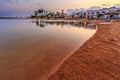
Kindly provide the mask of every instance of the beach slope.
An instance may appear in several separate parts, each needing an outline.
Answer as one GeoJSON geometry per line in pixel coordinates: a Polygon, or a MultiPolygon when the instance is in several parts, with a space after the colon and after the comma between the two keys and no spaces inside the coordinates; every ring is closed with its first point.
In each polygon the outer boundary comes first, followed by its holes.
{"type": "Polygon", "coordinates": [[[65,61],[64,62],[58,70],[52,75],[51,76],[48,80],[120,80],[120,22],[116,22],[114,21],[110,24],[101,24],[97,23],[98,26],[98,30],[95,35],[82,46],[71,56],[65,61]]]}

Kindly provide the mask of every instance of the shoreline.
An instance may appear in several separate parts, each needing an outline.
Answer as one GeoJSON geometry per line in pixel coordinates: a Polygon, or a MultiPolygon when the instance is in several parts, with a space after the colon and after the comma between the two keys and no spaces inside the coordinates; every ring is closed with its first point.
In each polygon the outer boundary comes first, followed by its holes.
{"type": "Polygon", "coordinates": [[[48,80],[48,78],[56,72],[64,62],[65,61],[73,54],[74,54],[74,52],[79,48],[75,48],[74,50],[70,52],[67,56],[58,63],[49,71],[50,73],[45,74],[42,76],[43,77],[39,79],[41,80],[48,80]]]}
{"type": "MultiPolygon", "coordinates": [[[[51,73],[48,73],[42,76],[43,77],[39,79],[41,80],[48,80],[48,78],[56,72],[61,66],[64,62],[65,61],[79,49],[79,47],[80,47],[84,45],[84,43],[80,46],[75,48],[64,58],[59,62],[49,71],[51,73]]],[[[93,36],[90,37],[86,42],[93,37],[96,33],[98,29],[98,26],[96,24],[96,31],[93,35],[93,36]]],[[[79,20],[78,22],[80,22],[79,20]]],[[[68,22],[69,22],[69,21],[68,20],[68,22]]],[[[92,23],[92,22],[91,21],[91,23],[92,23]]]]}
{"type": "MultiPolygon", "coordinates": [[[[80,47],[84,45],[84,42],[82,45],[76,48],[73,49],[75,50],[73,50],[63,59],[58,63],[49,71],[51,73],[48,73],[42,76],[43,77],[39,79],[41,80],[47,80],[50,79],[48,78],[52,76],[50,75],[53,75],[61,66],[64,62],[65,61],[76,52],[79,48],[80,47]]],[[[85,43],[95,35],[98,29],[98,26],[96,24],[96,31],[93,35],[93,36],[90,37],[85,43]]],[[[69,20],[66,22],[71,22],[69,20]]],[[[76,22],[80,22],[82,21],[78,21],[76,22]]],[[[74,22],[76,21],[75,19],[74,22]]],[[[94,22],[89,22],[92,23],[94,22]]],[[[62,19],[61,21],[63,21],[62,19]]],[[[59,20],[58,19],[58,21],[59,21],[59,20]]]]}
{"type": "Polygon", "coordinates": [[[56,72],[47,79],[50,80],[119,80],[120,78],[120,73],[119,75],[120,69],[120,36],[117,34],[120,34],[119,30],[120,28],[120,23],[115,21],[114,21],[110,24],[100,24],[101,21],[98,21],[94,22],[98,25],[98,29],[94,35],[76,51],[68,58],[67,58],[56,72]]]}

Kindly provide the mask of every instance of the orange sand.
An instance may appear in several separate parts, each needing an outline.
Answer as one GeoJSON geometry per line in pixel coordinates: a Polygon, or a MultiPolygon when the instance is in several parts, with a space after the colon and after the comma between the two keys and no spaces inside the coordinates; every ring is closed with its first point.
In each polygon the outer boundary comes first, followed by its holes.
{"type": "Polygon", "coordinates": [[[48,80],[120,80],[120,22],[113,21],[111,24],[99,24],[100,22],[101,21],[97,21],[96,23],[98,26],[98,30],[95,35],[82,46],[71,56],[65,61],[64,62],[61,66],[48,80]]]}

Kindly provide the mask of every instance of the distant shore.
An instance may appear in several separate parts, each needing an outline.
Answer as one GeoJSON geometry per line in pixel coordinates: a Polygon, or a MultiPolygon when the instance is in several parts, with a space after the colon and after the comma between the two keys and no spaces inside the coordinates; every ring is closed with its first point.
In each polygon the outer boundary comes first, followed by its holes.
{"type": "Polygon", "coordinates": [[[18,17],[0,17],[0,19],[32,19],[30,18],[24,17],[26,18],[18,17]]]}
{"type": "Polygon", "coordinates": [[[61,66],[54,74],[50,76],[48,80],[119,80],[120,78],[120,34],[120,23],[116,21],[114,21],[110,24],[101,24],[100,25],[101,21],[97,21],[95,22],[98,26],[98,30],[94,36],[90,39],[82,46],[71,56],[65,61],[64,62],[61,66]]]}

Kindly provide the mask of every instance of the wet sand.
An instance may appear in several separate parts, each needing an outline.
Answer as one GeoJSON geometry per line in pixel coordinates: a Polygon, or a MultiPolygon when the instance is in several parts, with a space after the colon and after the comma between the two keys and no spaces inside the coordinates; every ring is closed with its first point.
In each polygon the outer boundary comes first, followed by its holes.
{"type": "Polygon", "coordinates": [[[113,21],[111,24],[100,24],[101,21],[96,21],[96,23],[98,26],[98,30],[94,36],[90,39],[82,46],[73,54],[66,60],[64,62],[58,70],[52,75],[51,76],[48,80],[120,80],[120,22],[113,21]]]}

